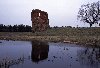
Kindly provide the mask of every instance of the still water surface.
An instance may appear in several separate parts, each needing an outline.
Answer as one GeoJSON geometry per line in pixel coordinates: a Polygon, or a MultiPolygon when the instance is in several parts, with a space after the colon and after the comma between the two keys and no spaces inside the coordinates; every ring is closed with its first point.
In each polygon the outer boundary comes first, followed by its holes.
{"type": "Polygon", "coordinates": [[[73,44],[61,43],[59,42],[60,43],[55,43],[47,42],[49,43],[40,42],[34,41],[36,42],[26,41],[10,41],[0,40],[0,68],[100,68],[100,48],[98,47],[99,48],[93,47],[83,47],[73,44]]]}

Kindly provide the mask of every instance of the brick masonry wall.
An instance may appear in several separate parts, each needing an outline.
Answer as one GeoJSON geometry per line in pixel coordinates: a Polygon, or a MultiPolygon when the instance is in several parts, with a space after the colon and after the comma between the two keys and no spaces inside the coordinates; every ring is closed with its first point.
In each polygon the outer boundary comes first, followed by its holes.
{"type": "Polygon", "coordinates": [[[33,32],[40,31],[45,31],[49,26],[49,24],[48,13],[44,11],[38,10],[40,9],[34,9],[36,10],[33,9],[31,13],[31,17],[32,25],[32,30],[33,32]]]}

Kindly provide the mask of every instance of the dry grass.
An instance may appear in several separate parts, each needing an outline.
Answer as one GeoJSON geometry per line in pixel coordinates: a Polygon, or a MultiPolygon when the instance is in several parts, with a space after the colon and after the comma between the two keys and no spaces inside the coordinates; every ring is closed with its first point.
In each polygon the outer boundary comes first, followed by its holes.
{"type": "Polygon", "coordinates": [[[76,43],[77,42],[80,44],[90,44],[88,45],[93,44],[100,45],[100,28],[69,28],[65,27],[67,28],[53,28],[46,30],[48,31],[40,32],[33,33],[31,32],[0,32],[0,39],[11,40],[35,40],[48,41],[59,42],[59,41],[63,42],[64,41],[68,42],[68,41],[76,43]]]}

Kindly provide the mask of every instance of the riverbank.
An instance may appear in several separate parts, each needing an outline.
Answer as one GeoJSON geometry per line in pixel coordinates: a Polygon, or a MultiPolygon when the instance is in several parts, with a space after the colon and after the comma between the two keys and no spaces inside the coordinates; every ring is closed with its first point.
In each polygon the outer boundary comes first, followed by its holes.
{"type": "Polygon", "coordinates": [[[100,28],[53,28],[49,29],[47,31],[41,32],[31,33],[33,32],[0,32],[0,40],[22,40],[25,41],[23,40],[27,41],[38,40],[43,41],[54,42],[58,42],[71,43],[78,44],[87,45],[96,46],[100,46],[100,28]]]}
{"type": "MultiPolygon", "coordinates": [[[[98,37],[93,36],[95,37],[91,36],[86,37],[88,36],[84,36],[78,37],[80,36],[76,37],[78,36],[30,36],[22,35],[24,36],[17,35],[10,33],[8,34],[10,35],[4,36],[0,36],[0,40],[15,40],[13,41],[17,40],[28,41],[32,41],[37,40],[41,41],[54,42],[59,42],[70,43],[75,44],[86,45],[90,45],[95,46],[93,45],[97,46],[100,46],[100,36],[98,37]]],[[[16,34],[17,34],[17,33],[16,32],[16,34]]],[[[22,34],[23,34],[23,33],[22,32],[22,34]]]]}

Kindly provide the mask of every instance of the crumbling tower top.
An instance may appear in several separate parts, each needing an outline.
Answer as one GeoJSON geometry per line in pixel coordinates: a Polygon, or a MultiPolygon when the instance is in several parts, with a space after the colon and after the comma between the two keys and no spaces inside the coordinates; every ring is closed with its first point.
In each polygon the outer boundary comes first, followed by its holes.
{"type": "Polygon", "coordinates": [[[49,24],[48,13],[44,11],[38,10],[40,9],[34,9],[36,10],[33,9],[31,13],[31,17],[32,25],[32,30],[33,32],[38,31],[45,31],[49,26],[49,24]]]}

